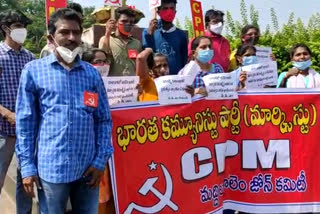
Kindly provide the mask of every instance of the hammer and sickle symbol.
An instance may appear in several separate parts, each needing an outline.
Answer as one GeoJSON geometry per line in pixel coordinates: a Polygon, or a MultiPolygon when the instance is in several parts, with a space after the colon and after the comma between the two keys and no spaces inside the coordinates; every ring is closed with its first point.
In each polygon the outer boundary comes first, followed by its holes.
{"type": "Polygon", "coordinates": [[[171,198],[173,190],[173,185],[171,177],[168,171],[162,163],[161,167],[165,177],[166,183],[166,189],[165,194],[162,194],[159,190],[154,187],[154,185],[158,179],[158,177],[155,177],[147,179],[146,181],[139,190],[138,192],[143,195],[145,196],[148,192],[152,192],[160,201],[156,204],[154,206],[148,207],[144,207],[137,204],[133,202],[129,204],[128,208],[125,210],[124,214],[131,214],[134,209],[143,213],[151,214],[160,212],[164,207],[169,206],[173,211],[177,211],[178,210],[178,206],[174,203],[171,200],[171,198]]]}

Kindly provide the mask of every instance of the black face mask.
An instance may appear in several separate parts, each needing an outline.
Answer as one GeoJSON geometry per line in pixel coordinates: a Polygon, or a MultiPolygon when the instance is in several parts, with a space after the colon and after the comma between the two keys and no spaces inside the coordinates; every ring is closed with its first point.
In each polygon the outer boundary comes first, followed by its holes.
{"type": "Polygon", "coordinates": [[[259,39],[259,37],[250,37],[246,39],[245,40],[246,45],[247,44],[256,45],[258,43],[259,39]]]}

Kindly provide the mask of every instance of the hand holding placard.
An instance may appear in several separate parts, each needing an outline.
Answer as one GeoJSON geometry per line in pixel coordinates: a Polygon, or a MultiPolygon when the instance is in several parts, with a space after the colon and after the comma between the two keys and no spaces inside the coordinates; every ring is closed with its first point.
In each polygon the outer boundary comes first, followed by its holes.
{"type": "Polygon", "coordinates": [[[267,85],[271,86],[272,85],[277,85],[278,74],[277,69],[277,63],[273,61],[269,61],[268,63],[258,64],[251,65],[242,67],[242,71],[246,71],[247,73],[247,79],[246,88],[250,89],[255,88],[262,88],[267,85]]]}
{"type": "Polygon", "coordinates": [[[169,75],[167,76],[160,77],[155,79],[155,83],[157,88],[158,96],[159,103],[164,105],[169,104],[174,104],[191,103],[191,96],[186,90],[187,86],[192,84],[193,81],[191,76],[169,75]]]}
{"type": "Polygon", "coordinates": [[[139,77],[137,76],[126,76],[124,77],[103,77],[104,84],[107,92],[110,107],[111,106],[117,104],[124,103],[126,103],[137,102],[138,92],[137,86],[139,82],[139,77]]]}
{"type": "Polygon", "coordinates": [[[212,74],[203,77],[203,80],[205,84],[208,95],[207,99],[219,100],[224,99],[237,99],[238,95],[236,91],[236,79],[235,72],[230,73],[212,74]]]}

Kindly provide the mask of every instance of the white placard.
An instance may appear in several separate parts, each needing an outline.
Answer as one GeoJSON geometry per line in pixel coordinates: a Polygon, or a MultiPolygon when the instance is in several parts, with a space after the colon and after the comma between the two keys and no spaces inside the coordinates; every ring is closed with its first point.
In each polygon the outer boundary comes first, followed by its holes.
{"type": "Polygon", "coordinates": [[[104,6],[105,5],[109,6],[122,7],[122,0],[105,0],[104,2],[104,6]]]}
{"type": "Polygon", "coordinates": [[[238,98],[238,94],[236,90],[236,82],[235,77],[236,79],[236,75],[235,71],[230,73],[225,73],[211,74],[204,77],[203,76],[203,80],[205,84],[208,95],[207,99],[221,100],[222,99],[236,99],[238,98]]]}
{"type": "Polygon", "coordinates": [[[256,64],[242,67],[242,71],[246,71],[247,73],[247,78],[246,87],[247,89],[258,88],[262,88],[267,85],[277,85],[278,74],[277,67],[277,63],[273,61],[269,61],[271,62],[260,64],[256,64]]]}
{"type": "Polygon", "coordinates": [[[191,95],[186,92],[185,89],[187,85],[192,85],[193,81],[191,76],[173,75],[170,75],[161,77],[155,79],[155,83],[157,88],[158,94],[158,99],[160,104],[173,104],[190,103],[192,102],[191,97],[191,95]]]}
{"type": "Polygon", "coordinates": [[[259,64],[260,63],[264,62],[268,62],[271,61],[271,57],[270,56],[272,53],[272,48],[270,47],[261,47],[255,46],[256,50],[256,55],[258,59],[259,64]]]}
{"type": "Polygon", "coordinates": [[[138,92],[137,86],[139,82],[139,77],[137,76],[127,76],[123,77],[103,77],[103,81],[107,92],[109,102],[109,106],[122,103],[126,103],[137,102],[138,92]]]}
{"type": "Polygon", "coordinates": [[[196,76],[201,70],[200,66],[193,60],[191,60],[188,64],[184,66],[184,68],[180,70],[178,74],[181,75],[185,75],[192,76],[192,78],[193,82],[196,76]]]}
{"type": "Polygon", "coordinates": [[[150,11],[161,6],[161,0],[149,0],[149,7],[150,11]]]}

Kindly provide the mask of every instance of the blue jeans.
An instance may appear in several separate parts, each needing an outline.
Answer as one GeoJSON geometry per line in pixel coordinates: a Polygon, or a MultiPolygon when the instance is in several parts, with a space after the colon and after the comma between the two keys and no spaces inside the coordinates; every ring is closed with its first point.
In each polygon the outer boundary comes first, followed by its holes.
{"type": "Polygon", "coordinates": [[[56,184],[47,182],[41,179],[40,182],[43,190],[38,190],[39,197],[40,209],[42,209],[42,206],[46,205],[47,214],[64,214],[66,207],[69,196],[70,197],[72,208],[72,213],[81,214],[98,214],[99,187],[91,189],[86,183],[89,180],[85,178],[81,178],[73,182],[69,183],[56,184]]]}
{"type": "Polygon", "coordinates": [[[16,192],[16,210],[17,214],[31,214],[32,212],[32,198],[27,195],[23,187],[22,181],[21,174],[20,170],[17,167],[16,192]]]}
{"type": "MultiPolygon", "coordinates": [[[[19,214],[30,214],[32,213],[33,199],[27,195],[24,189],[22,181],[21,172],[18,166],[17,170],[16,196],[16,213],[19,214]]],[[[44,205],[39,205],[39,209],[40,214],[46,214],[48,213],[47,209],[46,204],[42,204],[44,205]]],[[[44,201],[39,201],[39,204],[42,202],[44,201]]],[[[39,192],[38,195],[40,194],[39,192]]]]}
{"type": "Polygon", "coordinates": [[[15,147],[15,138],[13,137],[9,137],[1,136],[0,134],[0,193],[1,195],[1,190],[4,184],[5,178],[10,164],[14,153],[15,147]]]}

